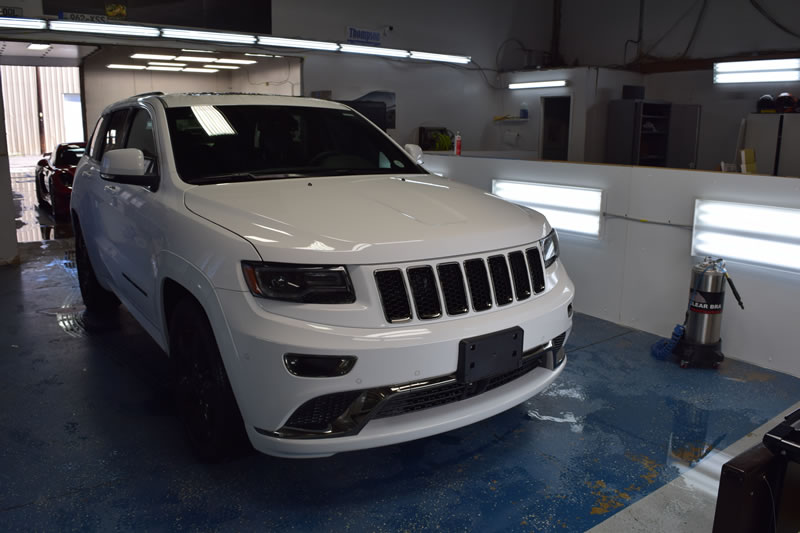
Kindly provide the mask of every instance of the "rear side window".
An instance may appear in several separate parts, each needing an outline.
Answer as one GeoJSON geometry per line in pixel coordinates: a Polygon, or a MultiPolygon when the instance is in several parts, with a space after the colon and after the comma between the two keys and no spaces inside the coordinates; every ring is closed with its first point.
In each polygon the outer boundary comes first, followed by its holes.
{"type": "Polygon", "coordinates": [[[128,114],[129,109],[123,109],[112,113],[108,122],[108,126],[105,130],[105,134],[103,138],[103,142],[97,158],[102,158],[103,154],[111,150],[118,149],[123,147],[123,135],[125,122],[128,114]]]}

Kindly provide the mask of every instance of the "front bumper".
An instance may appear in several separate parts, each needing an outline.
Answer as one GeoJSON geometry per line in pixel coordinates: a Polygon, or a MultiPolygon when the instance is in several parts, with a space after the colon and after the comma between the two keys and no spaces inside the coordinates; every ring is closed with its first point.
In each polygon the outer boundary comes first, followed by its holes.
{"type": "Polygon", "coordinates": [[[291,457],[318,457],[346,451],[398,443],[443,432],[476,422],[515,406],[541,391],[557,377],[565,365],[554,366],[558,351],[549,344],[563,334],[560,342],[565,342],[571,329],[571,309],[574,287],[563,269],[557,284],[544,294],[524,304],[449,321],[411,324],[405,327],[355,328],[318,324],[266,312],[249,293],[217,291],[237,353],[223,356],[251,441],[255,448],[267,454],[291,457]],[[458,368],[458,345],[461,340],[515,327],[523,328],[523,351],[544,361],[511,380],[473,395],[465,392],[460,400],[394,416],[376,417],[378,405],[344,431],[312,433],[295,430],[286,424],[299,408],[315,398],[340,393],[352,393],[356,396],[365,391],[383,391],[414,384],[447,381],[458,368]],[[357,363],[347,375],[328,378],[306,378],[293,375],[284,367],[283,355],[287,353],[315,355],[357,356],[357,363]]]}

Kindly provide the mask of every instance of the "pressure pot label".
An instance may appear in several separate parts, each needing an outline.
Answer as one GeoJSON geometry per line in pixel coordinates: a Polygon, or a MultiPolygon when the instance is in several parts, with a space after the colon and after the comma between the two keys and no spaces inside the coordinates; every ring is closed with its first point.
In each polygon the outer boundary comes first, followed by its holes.
{"type": "Polygon", "coordinates": [[[722,312],[725,293],[723,292],[707,292],[690,290],[690,310],[694,312],[706,314],[718,314],[722,312]]]}

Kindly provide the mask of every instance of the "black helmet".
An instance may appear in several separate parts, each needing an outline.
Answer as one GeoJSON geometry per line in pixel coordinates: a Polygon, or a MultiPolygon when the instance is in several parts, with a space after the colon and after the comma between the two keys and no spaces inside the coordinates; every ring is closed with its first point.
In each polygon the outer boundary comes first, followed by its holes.
{"type": "Polygon", "coordinates": [[[765,94],[758,99],[757,106],[757,112],[762,113],[775,113],[775,101],[771,94],[765,94]]]}
{"type": "Polygon", "coordinates": [[[778,113],[782,113],[786,112],[790,113],[794,111],[796,103],[795,98],[791,94],[787,92],[782,92],[775,100],[775,107],[778,113]]]}

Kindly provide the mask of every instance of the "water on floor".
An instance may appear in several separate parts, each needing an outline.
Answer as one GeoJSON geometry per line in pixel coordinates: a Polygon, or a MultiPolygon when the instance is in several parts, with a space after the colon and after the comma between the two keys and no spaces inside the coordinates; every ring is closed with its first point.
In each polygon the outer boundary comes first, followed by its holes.
{"type": "Polygon", "coordinates": [[[49,205],[40,206],[37,201],[35,185],[35,165],[42,156],[15,156],[9,158],[12,192],[15,209],[15,220],[17,232],[17,242],[21,243],[36,242],[58,239],[67,239],[73,236],[70,220],[56,220],[51,211],[49,205]]]}
{"type": "Polygon", "coordinates": [[[411,531],[431,529],[481,531],[584,531],[647,495],[735,441],[800,399],[800,379],[727,359],[719,369],[683,369],[648,355],[655,336],[580,314],[576,315],[574,331],[567,345],[570,360],[560,378],[539,396],[491,419],[440,435],[404,444],[311,460],[278,459],[254,453],[220,465],[198,465],[190,456],[172,407],[164,354],[125,311],[102,323],[86,323],[82,318],[72,258],[67,247],[54,243],[23,247],[23,266],[0,269],[0,309],[6,318],[0,329],[0,482],[0,529],[5,530],[154,530],[411,531]]]}

